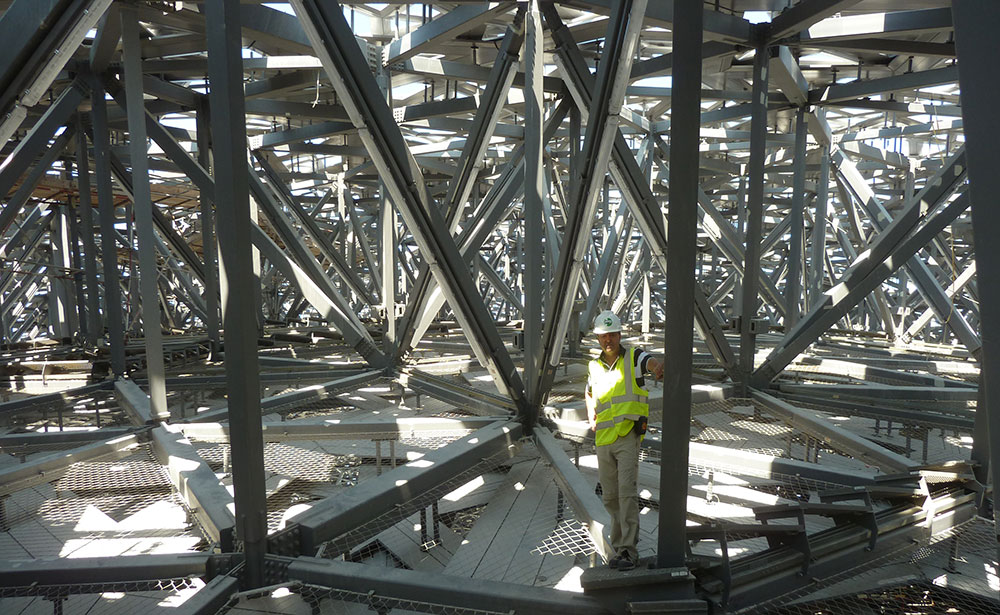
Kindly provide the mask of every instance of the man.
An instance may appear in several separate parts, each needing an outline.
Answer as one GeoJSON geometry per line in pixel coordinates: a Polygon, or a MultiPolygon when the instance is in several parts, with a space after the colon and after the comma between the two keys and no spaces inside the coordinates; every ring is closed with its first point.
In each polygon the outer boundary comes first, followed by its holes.
{"type": "Polygon", "coordinates": [[[590,361],[586,400],[590,426],[595,432],[599,479],[603,492],[603,502],[611,517],[611,541],[615,554],[609,561],[609,567],[620,570],[632,570],[638,562],[637,548],[639,525],[638,491],[637,486],[639,447],[648,421],[648,393],[644,388],[643,373],[650,373],[659,381],[663,375],[663,363],[640,349],[621,346],[621,321],[611,310],[605,310],[595,318],[594,328],[601,350],[601,356],[590,361]]]}

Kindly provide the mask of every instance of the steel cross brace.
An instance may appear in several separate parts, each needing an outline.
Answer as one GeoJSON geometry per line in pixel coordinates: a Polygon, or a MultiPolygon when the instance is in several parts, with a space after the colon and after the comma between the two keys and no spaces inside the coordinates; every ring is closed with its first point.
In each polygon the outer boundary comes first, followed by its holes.
{"type": "MultiPolygon", "coordinates": [[[[978,356],[981,346],[981,340],[961,315],[953,310],[951,300],[938,283],[926,262],[915,256],[905,264],[907,270],[921,294],[937,316],[969,350],[974,356],[978,356]]],[[[839,147],[831,149],[831,161],[836,164],[844,182],[868,213],[874,227],[881,231],[890,223],[891,217],[865,182],[853,163],[839,147]]],[[[964,149],[951,157],[946,165],[928,181],[927,186],[917,197],[932,203],[951,194],[963,183],[967,174],[964,149]]]]}
{"type": "MultiPolygon", "coordinates": [[[[610,167],[612,177],[621,190],[650,247],[654,261],[665,272],[666,235],[665,224],[658,199],[653,193],[626,141],[619,130],[615,136],[610,167]]],[[[557,60],[564,73],[567,86],[581,112],[585,114],[590,106],[594,90],[594,80],[567,28],[562,23],[557,12],[549,5],[543,5],[542,10],[552,36],[556,43],[557,60]]],[[[713,311],[702,288],[695,286],[695,317],[698,326],[716,360],[731,376],[735,376],[736,362],[733,352],[713,311]]]]}
{"type": "MultiPolygon", "coordinates": [[[[495,129],[514,76],[517,53],[523,42],[523,33],[509,28],[490,74],[480,107],[477,111],[455,173],[448,185],[446,200],[446,221],[449,231],[453,234],[462,217],[463,206],[472,188],[476,173],[482,166],[482,159],[495,129]]],[[[402,323],[404,332],[398,351],[401,355],[409,351],[422,336],[427,326],[421,327],[425,322],[429,324],[428,311],[432,315],[437,313],[441,306],[437,306],[431,310],[426,309],[435,285],[427,266],[422,266],[417,278],[418,282],[410,293],[411,299],[402,323]],[[422,315],[419,321],[415,320],[418,315],[422,315]]],[[[517,162],[523,155],[523,147],[519,147],[508,163],[507,169],[516,168],[517,162]]]]}
{"type": "Polygon", "coordinates": [[[930,184],[875,238],[864,258],[855,261],[842,277],[840,282],[824,294],[822,301],[816,304],[785,337],[753,375],[752,384],[757,387],[763,387],[772,380],[803,350],[908,260],[934,236],[949,224],[969,206],[969,196],[965,192],[943,207],[940,201],[930,201],[924,197],[936,193],[943,201],[951,192],[938,191],[930,184]],[[925,207],[931,211],[924,215],[925,207]]]}
{"type": "MultiPolygon", "coordinates": [[[[582,155],[583,162],[573,179],[576,186],[571,198],[558,264],[552,275],[547,317],[542,342],[543,362],[535,384],[530,387],[537,397],[530,402],[539,407],[547,395],[561,356],[563,343],[569,326],[581,276],[584,253],[588,248],[601,184],[605,179],[616,136],[620,134],[617,118],[624,101],[624,92],[646,4],[645,0],[625,0],[615,4],[608,26],[605,45],[591,99],[582,155]]],[[[557,31],[566,31],[554,6],[546,4],[542,8],[549,29],[555,37],[557,31]]],[[[561,48],[575,47],[575,43],[563,37],[561,48]]]]}
{"type": "Polygon", "coordinates": [[[436,206],[429,200],[421,173],[389,109],[345,19],[339,2],[321,3],[312,0],[293,0],[292,5],[326,71],[384,182],[386,189],[447,297],[480,362],[487,367],[501,393],[510,396],[527,411],[523,384],[489,313],[477,292],[470,272],[436,206]]]}

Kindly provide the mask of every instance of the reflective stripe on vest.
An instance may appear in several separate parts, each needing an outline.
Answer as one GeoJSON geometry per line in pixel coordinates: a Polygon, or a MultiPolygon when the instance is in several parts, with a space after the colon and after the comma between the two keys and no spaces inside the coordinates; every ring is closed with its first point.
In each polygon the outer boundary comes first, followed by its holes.
{"type": "Polygon", "coordinates": [[[635,378],[635,349],[629,347],[628,352],[620,355],[612,369],[606,369],[599,358],[592,361],[590,367],[590,382],[593,396],[596,401],[596,419],[595,443],[599,446],[610,444],[630,432],[634,422],[648,416],[648,393],[637,384],[635,378]]]}

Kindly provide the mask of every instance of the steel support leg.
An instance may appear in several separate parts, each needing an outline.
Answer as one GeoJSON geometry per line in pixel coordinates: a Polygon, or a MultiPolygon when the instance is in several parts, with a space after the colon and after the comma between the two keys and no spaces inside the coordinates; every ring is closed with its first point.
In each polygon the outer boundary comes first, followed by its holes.
{"type": "Polygon", "coordinates": [[[145,112],[143,106],[141,53],[137,13],[131,8],[123,8],[121,12],[126,95],[128,99],[127,110],[134,199],[134,212],[139,241],[139,255],[141,299],[150,400],[153,416],[164,417],[169,415],[167,407],[160,311],[157,283],[158,276],[151,197],[148,173],[148,162],[145,112]]]}
{"type": "MultiPolygon", "coordinates": [[[[952,10],[959,64],[962,111],[966,137],[966,146],[972,204],[972,219],[976,250],[976,260],[981,320],[982,364],[982,383],[987,385],[976,414],[986,414],[988,439],[987,448],[992,471],[994,512],[998,551],[1000,556],[1000,518],[995,509],[1000,486],[1000,389],[996,384],[1000,381],[1000,336],[996,317],[1000,304],[1000,242],[994,241],[1000,231],[1000,216],[992,203],[1000,187],[1000,178],[995,170],[995,143],[1000,134],[996,122],[994,104],[1000,96],[1000,70],[995,62],[996,33],[1000,27],[1000,4],[987,0],[966,0],[953,3],[952,10]]],[[[983,443],[976,441],[973,452],[986,459],[983,443]]]]}
{"type": "Polygon", "coordinates": [[[233,475],[237,538],[243,542],[246,559],[246,582],[249,587],[259,587],[262,583],[267,531],[260,397],[260,383],[256,344],[257,336],[257,315],[254,287],[259,287],[259,280],[254,277],[251,261],[249,182],[246,160],[246,142],[239,0],[220,0],[205,5],[208,29],[213,35],[208,37],[209,54],[210,102],[213,111],[212,124],[220,261],[228,293],[224,303],[225,355],[231,437],[241,445],[233,448],[233,475]]]}
{"type": "MultiPolygon", "coordinates": [[[[702,22],[702,3],[698,0],[679,0],[675,5],[673,53],[674,59],[671,120],[670,193],[668,220],[666,283],[671,292],[666,303],[664,387],[661,403],[663,438],[661,451],[660,494],[687,494],[688,448],[690,430],[692,354],[695,290],[695,260],[697,251],[699,138],[700,117],[702,22]]],[[[686,530],[686,497],[660,498],[657,564],[660,568],[684,567],[687,548],[686,530]]]]}
{"type": "Polygon", "coordinates": [[[768,66],[768,49],[760,44],[756,49],[753,73],[750,159],[748,164],[747,227],[745,239],[745,254],[743,282],[741,292],[740,343],[740,380],[741,396],[748,396],[749,381],[754,368],[755,342],[755,332],[752,327],[759,306],[758,291],[760,267],[760,243],[762,231],[765,150],[767,130],[768,66]]]}

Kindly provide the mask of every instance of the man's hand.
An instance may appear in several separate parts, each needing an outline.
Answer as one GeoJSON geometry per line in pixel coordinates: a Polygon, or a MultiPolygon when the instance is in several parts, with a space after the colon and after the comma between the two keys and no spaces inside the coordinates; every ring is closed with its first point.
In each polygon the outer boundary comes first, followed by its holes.
{"type": "Polygon", "coordinates": [[[657,381],[661,381],[663,377],[664,368],[662,362],[655,358],[650,357],[647,363],[647,368],[650,373],[654,376],[657,381]]]}

